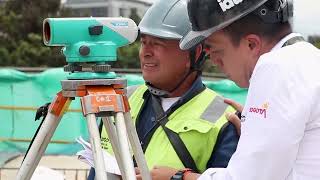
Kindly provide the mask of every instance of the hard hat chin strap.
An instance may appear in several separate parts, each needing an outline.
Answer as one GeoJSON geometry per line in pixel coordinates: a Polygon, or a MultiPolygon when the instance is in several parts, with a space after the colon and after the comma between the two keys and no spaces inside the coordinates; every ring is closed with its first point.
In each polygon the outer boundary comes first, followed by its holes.
{"type": "Polygon", "coordinates": [[[152,83],[146,81],[145,84],[148,88],[149,92],[154,95],[160,97],[167,97],[169,94],[169,92],[164,90],[162,90],[158,88],[157,88],[151,84],[152,83]]]}
{"type": "Polygon", "coordinates": [[[197,71],[200,76],[203,70],[204,64],[206,57],[206,53],[203,49],[199,56],[197,60],[196,59],[196,54],[194,50],[193,49],[190,53],[190,64],[191,62],[190,71],[195,72],[193,71],[197,71]]]}
{"type": "Polygon", "coordinates": [[[190,64],[191,62],[190,68],[187,74],[179,81],[175,87],[168,91],[167,91],[157,88],[150,83],[151,82],[146,82],[146,86],[148,87],[149,92],[153,94],[154,95],[161,97],[168,97],[170,93],[174,92],[177,88],[178,89],[187,78],[191,74],[196,71],[197,73],[195,80],[196,78],[202,74],[203,66],[203,65],[205,61],[205,51],[202,51],[200,55],[196,61],[196,54],[195,50],[191,50],[190,53],[190,64]]]}

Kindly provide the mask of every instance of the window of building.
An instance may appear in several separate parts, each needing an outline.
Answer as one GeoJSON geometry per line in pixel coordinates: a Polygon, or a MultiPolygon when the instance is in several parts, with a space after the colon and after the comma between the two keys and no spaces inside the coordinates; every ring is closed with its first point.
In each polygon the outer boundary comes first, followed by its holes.
{"type": "Polygon", "coordinates": [[[119,11],[119,15],[123,17],[124,17],[128,16],[126,14],[126,9],[124,8],[120,8],[119,11]]]}
{"type": "Polygon", "coordinates": [[[104,17],[108,16],[108,11],[107,7],[97,7],[95,8],[91,8],[91,12],[92,16],[97,17],[104,17]]]}

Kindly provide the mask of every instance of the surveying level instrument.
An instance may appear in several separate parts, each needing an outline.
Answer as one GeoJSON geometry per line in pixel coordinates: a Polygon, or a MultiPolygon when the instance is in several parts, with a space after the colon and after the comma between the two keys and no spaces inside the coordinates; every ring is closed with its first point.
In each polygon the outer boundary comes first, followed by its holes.
{"type": "Polygon", "coordinates": [[[110,72],[110,67],[107,62],[116,60],[116,52],[117,48],[127,45],[135,41],[138,34],[138,28],[132,19],[124,18],[46,18],[43,23],[43,36],[44,44],[48,46],[63,46],[62,51],[66,58],[68,65],[64,66],[64,71],[69,72],[67,79],[61,81],[62,89],[51,103],[46,116],[39,128],[20,168],[17,175],[17,180],[29,180],[37,166],[64,113],[71,101],[77,97],[80,97],[82,110],[83,114],[86,118],[93,154],[97,180],[106,180],[105,163],[103,157],[98,127],[96,118],[101,117],[109,137],[118,164],[120,169],[121,175],[124,180],[132,180],[136,179],[132,157],[129,148],[130,144],[137,164],[142,173],[142,178],[146,180],[152,180],[147,165],[129,110],[130,110],[126,92],[127,80],[122,78],[118,78],[114,72],[110,72]]]}

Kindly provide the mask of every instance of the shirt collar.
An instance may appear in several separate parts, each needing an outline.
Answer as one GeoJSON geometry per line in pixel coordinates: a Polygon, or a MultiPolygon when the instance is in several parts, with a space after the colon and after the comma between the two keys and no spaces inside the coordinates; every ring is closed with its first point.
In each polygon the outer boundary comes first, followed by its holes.
{"type": "Polygon", "coordinates": [[[184,99],[186,98],[187,100],[189,96],[193,96],[193,93],[201,90],[202,88],[203,90],[204,85],[200,76],[198,76],[196,80],[193,83],[191,87],[182,97],[184,99]]]}
{"type": "Polygon", "coordinates": [[[185,103],[197,95],[205,89],[205,85],[204,85],[200,76],[198,76],[196,80],[193,83],[191,87],[187,92],[182,95],[180,99],[173,104],[173,105],[165,112],[169,114],[173,112],[183,104],[185,103]]]}
{"type": "Polygon", "coordinates": [[[301,36],[301,34],[297,33],[291,33],[289,34],[280,40],[271,50],[272,51],[279,49],[290,39],[297,36],[301,36]]]}

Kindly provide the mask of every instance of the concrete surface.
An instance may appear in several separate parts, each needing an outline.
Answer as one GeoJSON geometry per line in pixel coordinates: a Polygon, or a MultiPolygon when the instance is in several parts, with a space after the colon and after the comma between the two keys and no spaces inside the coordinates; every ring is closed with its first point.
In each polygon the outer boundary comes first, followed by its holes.
{"type": "MultiPolygon", "coordinates": [[[[90,167],[86,164],[82,162],[77,159],[77,156],[69,156],[59,155],[53,156],[55,155],[52,155],[48,156],[43,156],[38,166],[40,166],[50,168],[59,172],[63,174],[66,180],[85,180],[88,174],[88,171],[90,167]]],[[[11,180],[15,179],[18,170],[20,166],[24,156],[20,156],[6,163],[5,164],[0,170],[0,180],[11,180]]]]}

